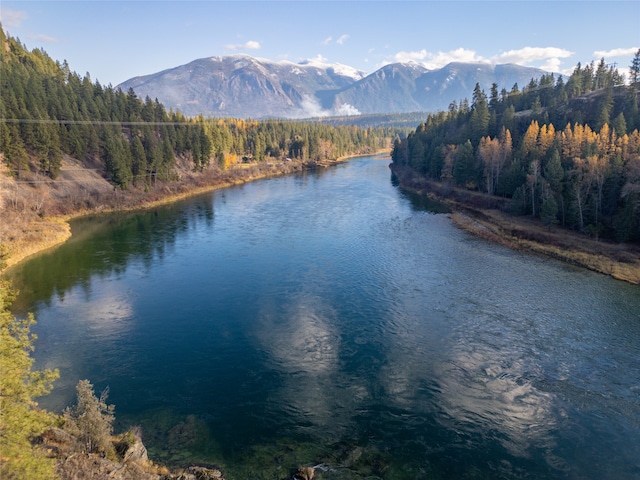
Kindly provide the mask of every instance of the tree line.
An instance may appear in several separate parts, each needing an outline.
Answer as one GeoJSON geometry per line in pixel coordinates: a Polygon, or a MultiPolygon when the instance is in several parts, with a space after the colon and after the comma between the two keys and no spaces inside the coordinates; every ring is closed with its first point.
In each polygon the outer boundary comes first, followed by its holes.
{"type": "Polygon", "coordinates": [[[72,71],[66,61],[61,64],[52,60],[43,49],[27,50],[18,40],[0,31],[0,69],[0,150],[11,171],[18,177],[31,171],[34,158],[39,173],[54,179],[59,175],[64,153],[78,159],[99,159],[105,174],[113,184],[121,188],[171,178],[177,157],[190,160],[194,169],[203,170],[215,161],[222,169],[243,161],[259,162],[289,158],[305,161],[324,161],[351,154],[372,152],[390,145],[397,129],[330,125],[311,122],[278,120],[256,121],[238,119],[188,118],[172,110],[168,111],[156,100],[138,98],[132,88],[127,92],[92,81],[88,73],[83,77],[72,71]]]}
{"type": "Polygon", "coordinates": [[[426,121],[404,139],[396,138],[392,154],[393,164],[411,168],[420,174],[433,180],[512,199],[511,208],[514,213],[531,215],[549,224],[557,224],[595,236],[635,242],[640,241],[640,118],[638,110],[640,70],[640,49],[631,67],[631,84],[625,85],[623,76],[602,60],[584,67],[578,64],[567,80],[547,73],[520,90],[516,83],[510,91],[493,84],[489,96],[476,83],[471,104],[466,100],[452,103],[447,111],[429,115],[426,121]]]}

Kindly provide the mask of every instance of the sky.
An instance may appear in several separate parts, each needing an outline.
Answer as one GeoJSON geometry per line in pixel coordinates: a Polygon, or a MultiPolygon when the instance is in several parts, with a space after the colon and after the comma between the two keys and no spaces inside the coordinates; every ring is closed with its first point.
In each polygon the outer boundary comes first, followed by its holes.
{"type": "Polygon", "coordinates": [[[206,1],[145,0],[131,1],[80,0],[19,1],[2,0],[0,4],[0,21],[6,33],[19,39],[29,49],[42,48],[55,60],[68,62],[72,70],[102,84],[115,86],[132,77],[156,73],[204,57],[243,54],[274,61],[300,62],[310,59],[328,64],[341,63],[370,74],[387,63],[415,61],[433,70],[453,61],[520,64],[569,75],[579,61],[584,65],[602,58],[609,64],[616,63],[621,73],[626,73],[640,45],[640,0],[606,1],[573,0],[569,1],[392,1],[386,0],[324,1],[206,1]]]}

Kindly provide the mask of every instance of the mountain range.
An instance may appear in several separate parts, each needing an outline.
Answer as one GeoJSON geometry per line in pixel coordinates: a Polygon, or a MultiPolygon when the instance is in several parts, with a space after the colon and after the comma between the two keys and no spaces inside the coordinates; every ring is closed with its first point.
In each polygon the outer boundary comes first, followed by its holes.
{"type": "Polygon", "coordinates": [[[187,64],[152,74],[132,78],[117,86],[126,92],[131,89],[141,98],[157,99],[166,106],[189,116],[199,115],[219,117],[254,118],[307,118],[327,116],[381,113],[396,113],[445,110],[453,100],[470,99],[476,83],[488,92],[494,82],[509,91],[516,82],[521,87],[544,74],[543,70],[511,64],[495,65],[475,63],[451,63],[440,69],[430,70],[416,63],[400,63],[388,64],[369,74],[345,65],[307,61],[299,63],[270,61],[245,55],[232,55],[197,59],[187,64]]]}

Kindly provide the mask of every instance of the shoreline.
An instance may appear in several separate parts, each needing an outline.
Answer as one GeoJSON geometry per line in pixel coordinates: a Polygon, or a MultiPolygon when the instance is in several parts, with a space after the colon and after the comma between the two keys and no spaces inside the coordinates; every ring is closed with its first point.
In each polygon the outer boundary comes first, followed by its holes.
{"type": "Polygon", "coordinates": [[[577,232],[559,227],[546,228],[539,220],[529,217],[515,216],[504,212],[508,204],[507,199],[497,198],[448,186],[419,177],[415,172],[395,167],[391,163],[390,168],[398,179],[401,188],[442,203],[451,209],[450,218],[457,227],[486,240],[517,250],[547,256],[572,265],[588,269],[634,285],[640,285],[640,247],[634,245],[613,243],[601,240],[595,240],[577,232]]]}
{"type": "Polygon", "coordinates": [[[360,157],[388,154],[388,149],[375,152],[343,156],[333,160],[321,162],[309,162],[297,161],[289,163],[280,163],[276,166],[252,165],[245,167],[238,167],[223,172],[223,176],[215,176],[211,178],[196,178],[198,183],[204,180],[205,184],[191,185],[187,180],[171,186],[179,190],[174,192],[152,192],[158,197],[142,192],[129,192],[129,201],[119,205],[103,205],[93,209],[79,209],[71,213],[34,218],[23,232],[23,236],[16,241],[5,244],[7,253],[4,262],[4,267],[0,269],[0,276],[33,256],[44,253],[61,245],[71,238],[70,221],[81,217],[115,213],[143,211],[174,203],[185,199],[225,188],[241,185],[255,181],[321,168],[327,168],[360,157]]]}
{"type": "MultiPolygon", "coordinates": [[[[557,227],[549,229],[529,217],[519,217],[504,213],[505,199],[488,197],[476,192],[460,191],[449,197],[442,194],[443,185],[414,176],[414,172],[400,170],[391,163],[390,168],[397,177],[402,188],[442,203],[451,208],[450,218],[455,225],[474,235],[513,249],[544,255],[567,263],[594,271],[631,284],[640,284],[640,248],[594,240],[575,232],[557,227]],[[486,203],[483,207],[477,207],[478,199],[486,203]]],[[[221,175],[210,178],[198,178],[196,184],[181,181],[171,187],[179,191],[153,192],[149,194],[142,192],[129,192],[129,199],[118,205],[102,205],[92,209],[79,209],[71,213],[34,218],[22,234],[23,238],[10,244],[1,275],[35,255],[42,254],[63,244],[72,236],[69,222],[80,217],[125,212],[143,211],[221,189],[298,172],[337,165],[353,158],[386,154],[388,149],[372,153],[344,156],[329,162],[281,164],[276,169],[253,165],[246,168],[235,168],[221,175]]],[[[448,192],[452,187],[445,187],[448,192]]]]}

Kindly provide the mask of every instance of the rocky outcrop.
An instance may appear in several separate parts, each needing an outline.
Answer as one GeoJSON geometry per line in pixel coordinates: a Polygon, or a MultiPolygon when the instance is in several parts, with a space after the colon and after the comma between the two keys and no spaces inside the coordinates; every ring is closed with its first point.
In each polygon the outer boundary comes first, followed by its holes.
{"type": "Polygon", "coordinates": [[[57,465],[56,470],[61,480],[77,480],[81,479],[102,480],[225,480],[224,475],[219,469],[199,466],[191,466],[185,469],[176,469],[172,470],[155,464],[149,460],[147,450],[142,441],[140,430],[135,428],[119,437],[114,443],[117,458],[104,458],[101,454],[79,452],[77,440],[65,430],[58,428],[51,428],[35,439],[34,443],[39,445],[45,455],[56,459],[57,465]]]}
{"type": "Polygon", "coordinates": [[[147,450],[142,441],[140,429],[134,428],[124,436],[123,440],[114,444],[117,452],[121,457],[123,462],[134,462],[144,464],[149,462],[147,450]]]}

